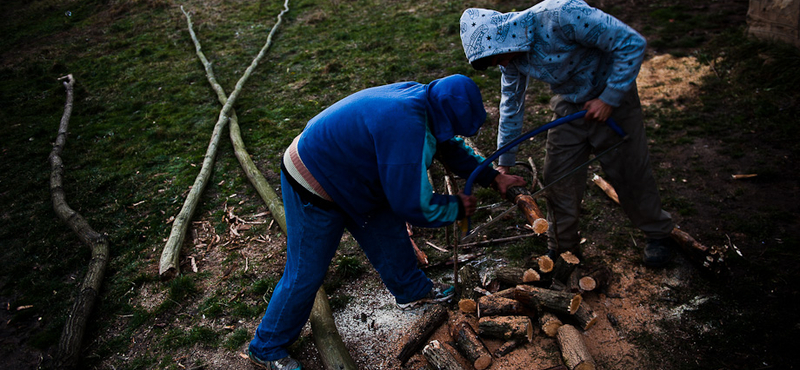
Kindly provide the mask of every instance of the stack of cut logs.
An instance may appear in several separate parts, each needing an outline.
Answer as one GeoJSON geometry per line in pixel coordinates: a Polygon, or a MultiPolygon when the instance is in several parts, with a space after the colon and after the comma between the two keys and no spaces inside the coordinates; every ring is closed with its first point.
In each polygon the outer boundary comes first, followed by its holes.
{"type": "Polygon", "coordinates": [[[601,268],[589,271],[579,266],[579,259],[572,253],[564,252],[554,261],[546,255],[532,258],[531,267],[505,267],[496,271],[495,287],[498,291],[491,293],[481,286],[478,274],[472,266],[465,266],[459,270],[458,308],[461,312],[454,321],[448,320],[448,312],[443,306],[434,306],[426,312],[408,336],[398,358],[403,364],[421,349],[431,368],[442,370],[470,369],[462,364],[467,363],[478,370],[488,369],[494,358],[500,358],[534,339],[535,325],[545,335],[557,339],[565,366],[555,367],[565,369],[595,369],[595,364],[582,338],[581,332],[589,329],[597,322],[597,316],[581,297],[583,293],[599,289],[607,283],[610,273],[609,269],[601,268]],[[445,343],[436,340],[428,342],[432,334],[447,321],[451,340],[445,343]],[[505,342],[491,353],[484,343],[484,339],[501,340],[505,342]]]}

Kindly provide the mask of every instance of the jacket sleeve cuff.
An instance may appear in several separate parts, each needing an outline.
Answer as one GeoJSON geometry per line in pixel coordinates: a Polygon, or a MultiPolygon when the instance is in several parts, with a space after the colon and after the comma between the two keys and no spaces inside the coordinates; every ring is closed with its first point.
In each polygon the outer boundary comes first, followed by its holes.
{"type": "Polygon", "coordinates": [[[476,182],[483,187],[488,188],[492,183],[496,177],[499,173],[498,171],[490,167],[486,167],[476,178],[476,182]]]}
{"type": "Polygon", "coordinates": [[[620,106],[623,99],[627,92],[622,90],[615,89],[607,87],[599,97],[600,100],[611,106],[615,108],[620,106]]]}

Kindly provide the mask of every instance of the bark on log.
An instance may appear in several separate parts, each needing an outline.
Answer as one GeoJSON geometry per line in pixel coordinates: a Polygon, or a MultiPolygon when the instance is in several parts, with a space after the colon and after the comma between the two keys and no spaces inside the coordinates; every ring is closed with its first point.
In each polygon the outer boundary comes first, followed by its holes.
{"type": "Polygon", "coordinates": [[[452,329],[451,335],[456,342],[456,346],[461,353],[477,370],[483,370],[489,367],[492,362],[492,356],[473,328],[466,321],[459,321],[452,329]]]}
{"type": "Polygon", "coordinates": [[[523,339],[512,339],[505,342],[493,352],[494,357],[499,358],[504,356],[511,352],[525,343],[527,341],[523,339]]]}
{"type": "Polygon", "coordinates": [[[546,336],[553,338],[557,336],[558,330],[563,324],[557,316],[550,312],[544,311],[539,315],[539,321],[540,327],[546,336]]]}
{"type": "Polygon", "coordinates": [[[516,285],[532,283],[540,280],[541,278],[538,272],[532,269],[527,269],[520,267],[510,267],[506,266],[495,271],[495,276],[501,283],[512,286],[516,286],[516,285]]]}
{"type": "Polygon", "coordinates": [[[591,307],[584,301],[579,308],[572,317],[577,323],[578,327],[585,331],[589,329],[596,324],[598,320],[597,316],[591,307]]]}
{"type": "Polygon", "coordinates": [[[526,306],[534,308],[541,307],[552,310],[557,313],[574,314],[578,309],[582,303],[582,299],[581,295],[567,292],[548,289],[524,285],[520,285],[515,288],[515,299],[521,302],[526,306]]]}
{"type": "Polygon", "coordinates": [[[562,252],[558,257],[553,269],[553,279],[557,280],[563,283],[567,283],[571,274],[580,263],[580,259],[571,252],[562,252]]]}
{"type": "Polygon", "coordinates": [[[533,231],[538,234],[542,234],[548,230],[549,225],[542,212],[539,208],[536,202],[532,197],[530,192],[525,187],[512,187],[507,190],[506,197],[519,208],[525,216],[528,223],[532,228],[533,231]]]}
{"type": "Polygon", "coordinates": [[[447,347],[450,347],[445,344],[440,343],[438,340],[434,340],[424,347],[422,351],[423,354],[431,368],[435,370],[465,370],[464,368],[447,347]]]}
{"type": "Polygon", "coordinates": [[[474,288],[481,286],[479,272],[471,265],[465,265],[459,269],[458,275],[458,279],[460,283],[456,288],[457,297],[464,299],[476,299],[478,295],[474,288]]]}
{"type": "Polygon", "coordinates": [[[522,305],[519,301],[494,295],[489,295],[478,298],[478,310],[477,308],[478,317],[491,316],[505,316],[526,314],[522,305]]]}
{"type": "Polygon", "coordinates": [[[506,340],[515,339],[523,339],[530,342],[533,338],[533,326],[528,316],[494,316],[490,317],[480,317],[478,325],[478,332],[479,336],[506,340]]]}
{"type": "Polygon", "coordinates": [[[605,289],[608,285],[611,278],[611,271],[606,267],[601,267],[595,269],[591,271],[584,277],[579,281],[579,284],[583,290],[588,291],[595,291],[605,289]]]}
{"type": "Polygon", "coordinates": [[[328,301],[327,296],[323,288],[320,288],[316,294],[315,300],[310,317],[310,321],[315,345],[326,369],[357,370],[359,369],[351,357],[341,338],[332,316],[330,314],[331,310],[328,301]]]}
{"type": "Polygon", "coordinates": [[[423,348],[432,334],[446,321],[448,316],[445,308],[441,305],[432,305],[417,322],[411,328],[406,338],[406,342],[398,354],[396,359],[400,360],[401,364],[405,364],[413,355],[423,348]]]}
{"type": "Polygon", "coordinates": [[[562,354],[565,363],[568,369],[573,370],[594,370],[596,367],[595,363],[588,350],[580,332],[573,325],[564,325],[559,328],[557,338],[562,354]]]}
{"type": "Polygon", "coordinates": [[[66,138],[74,100],[74,79],[71,74],[61,78],[67,93],[64,111],[59,127],[56,140],[49,158],[51,168],[50,185],[51,197],[56,215],[76,234],[83,244],[90,248],[92,256],[89,262],[85,276],[79,288],[73,305],[68,315],[61,334],[55,358],[55,368],[62,369],[70,369],[76,366],[80,358],[80,351],[87,324],[95,304],[108,262],[109,250],[109,242],[105,235],[95,232],[81,215],[69,207],[62,185],[63,181],[64,166],[60,156],[66,143],[66,138]]]}

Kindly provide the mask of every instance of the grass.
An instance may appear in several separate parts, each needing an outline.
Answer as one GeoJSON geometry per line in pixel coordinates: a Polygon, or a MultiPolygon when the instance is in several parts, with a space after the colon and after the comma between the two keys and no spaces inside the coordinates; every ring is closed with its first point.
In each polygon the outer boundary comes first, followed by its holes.
{"type": "MultiPolygon", "coordinates": [[[[152,329],[165,337],[161,345],[128,362],[127,368],[171,367],[177,357],[169,348],[199,345],[239,349],[251,334],[240,328],[230,333],[201,325],[185,314],[189,307],[210,318],[258,321],[280,274],[236,273],[212,288],[205,284],[209,276],[188,273],[170,282],[161,282],[153,271],[163,239],[170,233],[169,217],[177,213],[199,169],[219,107],[195,55],[182,14],[174,4],[157,0],[125,2],[40,0],[35,2],[7,1],[0,5],[6,20],[0,24],[0,82],[0,218],[0,296],[11,305],[11,324],[45,323],[25,342],[43,350],[53,350],[90,254],[54,214],[49,196],[47,160],[63,109],[64,89],[55,79],[69,72],[76,76],[75,105],[64,157],[66,175],[64,185],[69,203],[111,241],[111,258],[97,312],[87,334],[92,339],[113,329],[120,316],[127,319],[118,336],[129,339],[137,329],[178,320],[187,328],[152,329]],[[148,288],[169,298],[151,311],[133,305],[130,299],[148,288]],[[35,308],[12,311],[28,304],[35,308]]],[[[479,73],[468,68],[458,41],[458,19],[463,6],[502,7],[502,12],[529,6],[520,0],[505,3],[441,1],[402,2],[371,0],[342,1],[294,1],[268,55],[247,84],[236,106],[245,139],[254,161],[274,180],[281,154],[308,119],[341,98],[363,88],[403,80],[427,81],[458,72],[472,77],[482,89],[488,106],[498,106],[497,69],[479,73]]],[[[642,29],[656,49],[692,55],[714,67],[715,73],[703,81],[701,100],[689,110],[677,111],[667,105],[644,112],[662,124],[650,137],[662,148],[683,147],[711,138],[721,143],[719,155],[733,161],[749,161],[746,170],[759,171],[766,184],[782,181],[798,152],[797,116],[798,50],[743,38],[741,28],[724,25],[725,11],[699,11],[685,5],[655,3],[642,13],[649,26],[642,29]],[[757,152],[762,161],[751,160],[754,140],[769,146],[757,152]]],[[[283,2],[185,3],[218,79],[229,92],[264,41],[283,2]]],[[[788,295],[797,277],[793,269],[775,272],[764,267],[796,260],[797,237],[790,228],[797,214],[767,206],[724,214],[724,208],[753,194],[743,185],[721,197],[719,222],[744,233],[749,244],[769,246],[756,260],[735,263],[735,268],[756,270],[762,279],[744,281],[748,295],[769,282],[788,295]]],[[[264,207],[240,172],[228,141],[222,139],[213,175],[195,217],[211,220],[218,233],[225,233],[223,205],[236,206],[239,214],[255,214],[264,207]]],[[[336,292],[336,287],[363,274],[367,263],[352,240],[343,244],[328,277],[336,308],[352,298],[336,292]]],[[[549,121],[549,89],[532,82],[526,125],[532,127],[549,121]]],[[[664,189],[665,204],[687,219],[706,214],[676,188],[664,189]]],[[[96,345],[84,364],[91,368],[128,348],[129,342],[114,337],[96,345]]],[[[545,249],[539,238],[492,249],[513,260],[545,249]]],[[[606,227],[593,220],[607,216],[608,204],[587,196],[585,229],[599,231],[606,227]]],[[[631,242],[627,225],[610,230],[608,253],[631,242]]],[[[487,151],[492,149],[497,125],[487,125],[475,141],[487,151]]],[[[537,137],[521,154],[540,160],[544,141],[537,137]]],[[[443,244],[442,230],[419,230],[419,234],[443,244]]],[[[236,249],[228,251],[226,267],[243,263],[236,249]]],[[[741,327],[753,317],[738,318],[732,309],[723,315],[741,327]]],[[[492,192],[476,192],[485,203],[501,201],[492,192]]],[[[705,336],[705,351],[713,357],[715,336],[705,336]]],[[[703,157],[689,165],[704,176],[703,157]]],[[[662,175],[680,177],[685,169],[666,169],[662,175]]],[[[265,233],[261,225],[247,235],[265,233]]]]}

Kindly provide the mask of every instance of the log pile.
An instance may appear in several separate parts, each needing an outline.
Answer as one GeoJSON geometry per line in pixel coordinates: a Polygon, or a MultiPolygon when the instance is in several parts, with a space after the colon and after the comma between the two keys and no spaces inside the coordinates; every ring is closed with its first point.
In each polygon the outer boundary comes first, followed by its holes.
{"type": "Polygon", "coordinates": [[[410,335],[414,344],[404,346],[402,356],[398,356],[404,364],[415,352],[420,352],[432,369],[486,369],[492,366],[493,362],[531,344],[538,336],[548,338],[560,348],[561,359],[552,358],[546,359],[559,369],[594,369],[596,365],[583,339],[583,332],[591,329],[600,320],[592,307],[583,300],[583,295],[604,290],[608,285],[611,272],[606,268],[586,268],[580,265],[580,259],[567,251],[558,256],[555,262],[546,256],[531,258],[528,267],[502,267],[495,271],[495,280],[489,282],[474,278],[476,274],[470,266],[464,266],[459,272],[463,282],[459,288],[458,311],[450,315],[450,319],[443,319],[443,314],[426,314],[414,329],[424,335],[410,335]],[[444,326],[443,332],[449,339],[430,340],[430,334],[437,330],[439,325],[444,326]]]}

